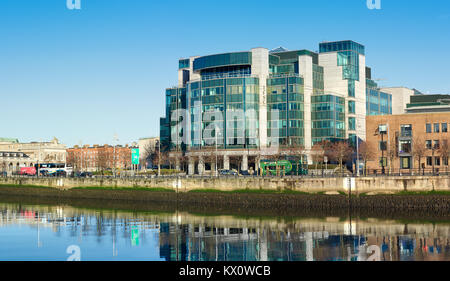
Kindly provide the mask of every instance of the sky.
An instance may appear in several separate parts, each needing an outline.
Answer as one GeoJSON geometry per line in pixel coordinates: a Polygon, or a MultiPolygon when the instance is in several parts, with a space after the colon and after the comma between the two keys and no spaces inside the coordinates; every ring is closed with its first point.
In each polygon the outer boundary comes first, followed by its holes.
{"type": "Polygon", "coordinates": [[[180,1],[172,0],[157,1],[143,0],[81,0],[81,9],[67,9],[66,0],[0,0],[0,100],[1,106],[0,137],[18,138],[22,142],[49,140],[55,137],[68,146],[79,144],[111,144],[116,133],[121,144],[128,144],[141,138],[159,135],[159,118],[164,116],[164,90],[177,84],[178,59],[186,57],[248,50],[255,47],[275,48],[281,46],[290,50],[303,49],[317,51],[321,41],[353,40],[366,46],[366,64],[372,68],[372,77],[379,80],[380,86],[404,86],[417,89],[425,93],[450,94],[450,0],[381,0],[381,9],[368,9],[367,0],[277,0],[180,1]]]}

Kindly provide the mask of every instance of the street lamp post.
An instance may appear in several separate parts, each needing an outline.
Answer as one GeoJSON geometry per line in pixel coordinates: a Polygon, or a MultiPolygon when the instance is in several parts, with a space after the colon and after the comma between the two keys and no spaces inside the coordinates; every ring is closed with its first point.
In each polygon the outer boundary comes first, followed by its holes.
{"type": "Polygon", "coordinates": [[[218,153],[217,149],[218,151],[218,146],[217,141],[218,143],[217,134],[217,127],[216,125],[215,138],[215,147],[216,151],[215,156],[216,157],[215,164],[215,173],[217,178],[218,174],[218,169],[217,171],[218,165],[218,154],[216,153],[218,153]]]}
{"type": "Polygon", "coordinates": [[[357,168],[357,177],[361,176],[360,175],[360,171],[359,156],[359,146],[358,129],[360,128],[358,122],[357,118],[356,121],[356,125],[357,129],[356,134],[356,141],[357,155],[357,159],[356,163],[357,167],[356,170],[357,168]]]}
{"type": "MultiPolygon", "coordinates": [[[[386,147],[382,147],[382,172],[383,176],[385,173],[385,169],[384,162],[385,164],[384,152],[385,148],[386,147]]],[[[381,132],[381,140],[382,146],[384,146],[384,140],[383,135],[384,137],[384,132],[381,132]]]]}
{"type": "Polygon", "coordinates": [[[116,176],[116,146],[118,139],[118,137],[116,133],[113,138],[113,175],[115,179],[116,176]]]}
{"type": "Polygon", "coordinates": [[[160,166],[161,160],[160,162],[161,158],[161,144],[160,146],[161,139],[159,139],[158,142],[158,177],[161,176],[161,171],[160,166]]]}

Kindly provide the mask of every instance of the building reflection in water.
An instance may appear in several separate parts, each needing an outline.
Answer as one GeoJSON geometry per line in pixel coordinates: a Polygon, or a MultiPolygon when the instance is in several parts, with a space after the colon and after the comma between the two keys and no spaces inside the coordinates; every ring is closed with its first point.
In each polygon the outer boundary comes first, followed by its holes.
{"type": "Polygon", "coordinates": [[[245,219],[227,216],[219,217],[204,217],[187,214],[154,214],[111,211],[84,210],[68,207],[55,207],[25,206],[10,204],[0,204],[0,228],[10,225],[26,225],[36,228],[38,247],[40,242],[39,234],[44,228],[51,229],[55,236],[67,236],[79,243],[88,238],[94,238],[97,244],[112,243],[112,256],[119,256],[119,251],[116,246],[119,240],[126,241],[131,248],[147,247],[152,240],[159,246],[159,257],[168,261],[363,261],[368,259],[372,252],[367,250],[369,246],[378,246],[380,253],[379,259],[383,261],[435,260],[450,260],[450,223],[435,224],[427,223],[406,224],[401,222],[381,220],[349,220],[337,218],[315,219],[307,218],[245,219]]]}

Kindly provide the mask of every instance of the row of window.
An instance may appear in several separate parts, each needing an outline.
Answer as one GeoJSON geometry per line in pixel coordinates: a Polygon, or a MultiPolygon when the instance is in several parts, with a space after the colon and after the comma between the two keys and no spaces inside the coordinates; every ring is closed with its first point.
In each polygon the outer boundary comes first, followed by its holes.
{"type": "Polygon", "coordinates": [[[432,124],[428,123],[426,125],[426,133],[438,133],[442,132],[443,133],[447,133],[448,131],[448,124],[446,123],[436,123],[432,124]]]}
{"type": "MultiPolygon", "coordinates": [[[[410,140],[402,140],[400,141],[399,142],[399,153],[411,153],[412,149],[412,141],[410,140]]],[[[440,149],[440,141],[438,140],[426,140],[425,144],[427,149],[440,149]]],[[[387,141],[380,141],[379,144],[379,150],[384,151],[388,150],[387,149],[387,141]]],[[[447,147],[448,143],[447,140],[443,140],[443,145],[447,147]]]]}
{"type": "MultiPolygon", "coordinates": [[[[444,157],[434,157],[428,156],[430,157],[426,157],[426,166],[430,167],[433,166],[433,162],[434,162],[434,166],[439,166],[443,165],[444,166],[448,166],[449,164],[448,158],[444,157]]],[[[400,165],[401,169],[411,169],[412,167],[412,161],[411,157],[400,157],[400,165]]],[[[387,157],[380,157],[379,162],[380,167],[387,167],[387,157]]]]}

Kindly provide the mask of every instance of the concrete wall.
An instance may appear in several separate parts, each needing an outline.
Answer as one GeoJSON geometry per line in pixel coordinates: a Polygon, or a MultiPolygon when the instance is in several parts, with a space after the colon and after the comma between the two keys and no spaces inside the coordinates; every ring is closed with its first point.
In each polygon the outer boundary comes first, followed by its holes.
{"type": "Polygon", "coordinates": [[[425,177],[419,176],[409,177],[384,177],[362,178],[292,178],[288,177],[282,178],[241,178],[243,177],[229,178],[171,178],[135,179],[95,179],[73,178],[0,178],[0,185],[30,185],[54,187],[61,189],[68,189],[76,187],[133,187],[166,188],[177,190],[179,192],[185,192],[193,190],[212,189],[227,191],[240,190],[244,189],[257,190],[261,189],[277,191],[290,190],[313,193],[326,192],[349,192],[350,186],[352,194],[369,193],[394,193],[404,191],[414,191],[418,192],[435,191],[450,191],[450,177],[446,176],[425,177]]]}
{"type": "Polygon", "coordinates": [[[392,113],[393,115],[404,114],[406,109],[407,104],[410,103],[410,98],[413,94],[414,96],[414,91],[408,88],[404,87],[394,87],[390,88],[381,88],[381,91],[392,95],[392,113]]]}

